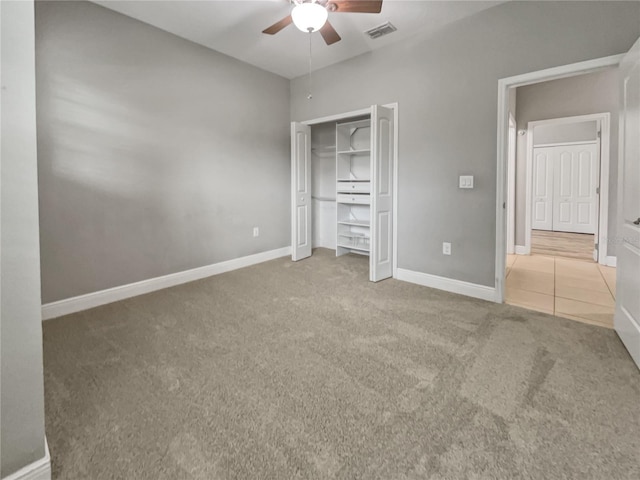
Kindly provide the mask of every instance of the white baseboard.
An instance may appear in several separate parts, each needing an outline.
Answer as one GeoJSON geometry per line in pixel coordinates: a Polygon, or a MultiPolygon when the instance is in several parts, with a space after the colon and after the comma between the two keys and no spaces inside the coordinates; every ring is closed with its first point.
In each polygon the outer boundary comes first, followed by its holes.
{"type": "Polygon", "coordinates": [[[51,462],[49,449],[45,437],[45,456],[42,458],[28,465],[8,476],[2,478],[2,480],[51,480],[51,462]]]}
{"type": "Polygon", "coordinates": [[[49,303],[42,306],[42,319],[46,320],[92,308],[128,298],[212,276],[286,256],[291,254],[291,246],[238,258],[210,265],[129,284],[49,303]]]}
{"type": "Polygon", "coordinates": [[[520,255],[527,255],[530,253],[527,249],[526,246],[518,245],[516,245],[515,248],[515,254],[520,255]]]}
{"type": "Polygon", "coordinates": [[[617,263],[617,257],[613,256],[607,256],[605,259],[605,265],[612,267],[616,267],[617,263]]]}
{"type": "Polygon", "coordinates": [[[424,286],[468,296],[494,302],[495,300],[495,288],[491,287],[429,274],[398,268],[396,279],[424,286]]]}

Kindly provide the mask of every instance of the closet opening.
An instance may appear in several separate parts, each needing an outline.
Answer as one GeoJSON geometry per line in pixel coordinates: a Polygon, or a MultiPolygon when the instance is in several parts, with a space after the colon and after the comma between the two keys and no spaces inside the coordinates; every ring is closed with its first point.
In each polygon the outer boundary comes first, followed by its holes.
{"type": "Polygon", "coordinates": [[[326,248],[335,251],[336,256],[351,254],[369,257],[369,281],[377,281],[394,276],[396,261],[396,226],[395,217],[397,190],[397,104],[389,106],[376,106],[349,113],[302,122],[292,122],[292,260],[298,261],[311,256],[314,248],[326,248]]]}

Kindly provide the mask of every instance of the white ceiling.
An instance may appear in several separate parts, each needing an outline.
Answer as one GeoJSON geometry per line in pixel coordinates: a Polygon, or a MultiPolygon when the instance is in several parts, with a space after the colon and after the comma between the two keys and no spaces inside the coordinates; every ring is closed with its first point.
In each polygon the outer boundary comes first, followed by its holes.
{"type": "MultiPolygon", "coordinates": [[[[308,34],[301,32],[292,24],[274,36],[262,34],[262,30],[289,14],[291,7],[288,0],[208,0],[140,1],[103,0],[93,2],[266,70],[288,78],[294,78],[309,72],[309,45],[308,34]]],[[[312,68],[315,70],[379,48],[398,41],[420,32],[428,33],[436,31],[446,25],[503,2],[499,1],[438,1],[416,0],[384,0],[381,14],[329,13],[329,19],[342,38],[339,42],[328,47],[317,32],[312,35],[312,68]],[[399,30],[387,36],[372,40],[362,32],[390,20],[399,30]]]]}

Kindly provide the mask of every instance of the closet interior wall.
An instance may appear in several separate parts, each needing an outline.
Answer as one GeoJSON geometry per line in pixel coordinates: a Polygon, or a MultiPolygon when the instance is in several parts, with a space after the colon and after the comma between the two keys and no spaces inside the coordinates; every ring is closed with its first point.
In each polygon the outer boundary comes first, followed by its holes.
{"type": "Polygon", "coordinates": [[[337,173],[336,169],[337,137],[336,128],[339,123],[345,123],[368,119],[370,116],[361,116],[342,120],[338,122],[329,122],[311,125],[311,185],[312,207],[312,248],[321,247],[336,250],[337,246],[337,206],[336,183],[337,173]]]}
{"type": "Polygon", "coordinates": [[[312,212],[312,244],[313,248],[321,247],[336,250],[336,244],[336,122],[330,122],[311,126],[311,158],[312,212]]]}

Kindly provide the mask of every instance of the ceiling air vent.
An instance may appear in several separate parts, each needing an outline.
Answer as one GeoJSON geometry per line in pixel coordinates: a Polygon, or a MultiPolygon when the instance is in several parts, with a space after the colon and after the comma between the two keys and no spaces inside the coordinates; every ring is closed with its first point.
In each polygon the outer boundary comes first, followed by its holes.
{"type": "Polygon", "coordinates": [[[393,32],[397,30],[397,28],[389,22],[383,24],[375,27],[365,32],[370,38],[375,39],[393,32]]]}

